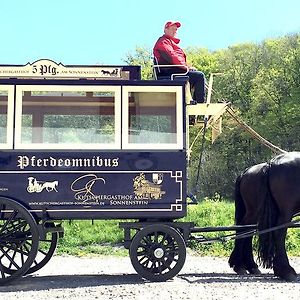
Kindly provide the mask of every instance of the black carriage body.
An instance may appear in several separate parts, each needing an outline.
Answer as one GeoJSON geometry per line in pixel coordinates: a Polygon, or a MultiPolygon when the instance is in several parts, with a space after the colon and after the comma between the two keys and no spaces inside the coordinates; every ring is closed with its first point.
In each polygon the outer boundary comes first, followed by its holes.
{"type": "MultiPolygon", "coordinates": [[[[19,78],[0,78],[0,100],[2,104],[0,115],[5,116],[3,125],[6,138],[2,140],[2,148],[0,152],[0,196],[14,199],[22,204],[37,217],[43,219],[106,219],[111,218],[126,219],[130,218],[147,219],[174,219],[186,216],[186,179],[185,102],[184,83],[169,81],[141,81],[138,68],[126,66],[122,69],[129,73],[127,80],[115,78],[94,79],[19,78]],[[77,125],[61,125],[62,121],[77,125]],[[98,122],[99,128],[95,128],[94,122],[98,122]]],[[[112,71],[101,71],[113,74],[117,68],[112,71]]]]}
{"type": "Polygon", "coordinates": [[[178,218],[184,216],[186,212],[185,163],[185,152],[130,152],[72,151],[48,152],[1,151],[0,191],[1,195],[18,201],[40,218],[53,219],[84,219],[117,218],[178,218]]]}

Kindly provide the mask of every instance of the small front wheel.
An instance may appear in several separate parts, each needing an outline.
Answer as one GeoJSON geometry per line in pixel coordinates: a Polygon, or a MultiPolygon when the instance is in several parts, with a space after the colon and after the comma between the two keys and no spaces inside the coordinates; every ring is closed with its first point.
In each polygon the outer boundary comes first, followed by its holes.
{"type": "Polygon", "coordinates": [[[131,243],[129,252],[132,265],[139,275],[151,281],[165,281],[171,279],[179,273],[185,263],[186,255],[186,246],[183,238],[179,232],[170,226],[158,224],[150,225],[140,230],[134,237],[131,243]]]}

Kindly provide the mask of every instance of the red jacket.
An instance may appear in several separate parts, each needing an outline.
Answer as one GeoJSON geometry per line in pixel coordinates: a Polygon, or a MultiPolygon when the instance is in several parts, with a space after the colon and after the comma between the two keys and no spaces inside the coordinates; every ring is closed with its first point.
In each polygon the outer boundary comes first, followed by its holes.
{"type": "Polygon", "coordinates": [[[166,35],[162,35],[157,41],[153,49],[153,53],[154,55],[157,59],[159,64],[163,64],[182,65],[186,67],[187,67],[186,58],[186,56],[184,52],[178,45],[180,41],[179,39],[166,35]]]}

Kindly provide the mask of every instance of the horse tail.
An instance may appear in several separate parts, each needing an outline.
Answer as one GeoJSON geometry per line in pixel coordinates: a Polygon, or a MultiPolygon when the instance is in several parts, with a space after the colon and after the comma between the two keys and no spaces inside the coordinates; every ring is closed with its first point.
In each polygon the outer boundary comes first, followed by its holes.
{"type": "MultiPolygon", "coordinates": [[[[261,198],[259,202],[261,206],[259,210],[258,217],[258,230],[261,231],[275,226],[278,215],[278,209],[274,198],[270,189],[269,180],[269,176],[271,165],[267,164],[262,170],[262,179],[260,189],[260,198],[261,198]]],[[[275,252],[274,232],[271,231],[266,233],[259,235],[258,240],[258,258],[263,267],[268,268],[272,268],[275,252]]]]}
{"type": "Polygon", "coordinates": [[[242,220],[244,217],[246,212],[246,208],[242,197],[240,189],[240,185],[242,180],[243,174],[242,174],[238,176],[235,183],[235,223],[238,225],[240,225],[242,220]]]}

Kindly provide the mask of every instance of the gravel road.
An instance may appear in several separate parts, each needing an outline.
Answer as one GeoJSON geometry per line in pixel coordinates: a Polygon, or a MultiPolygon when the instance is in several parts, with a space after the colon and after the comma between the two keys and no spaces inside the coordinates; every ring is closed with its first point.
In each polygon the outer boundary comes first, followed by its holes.
{"type": "MultiPolygon", "coordinates": [[[[189,254],[182,270],[174,279],[163,283],[156,283],[145,281],[138,276],[132,266],[129,257],[101,257],[81,258],[69,256],[54,256],[46,266],[36,273],[18,280],[7,286],[0,287],[0,300],[6,300],[45,299],[49,300],[56,299],[84,299],[88,300],[97,299],[132,299],[150,300],[181,299],[257,299],[276,299],[281,300],[300,299],[300,274],[298,281],[291,283],[281,281],[273,276],[271,271],[262,269],[264,275],[237,277],[229,267],[227,263],[227,258],[201,257],[189,254]]],[[[299,275],[300,272],[300,258],[290,258],[291,264],[299,275]]]]}

